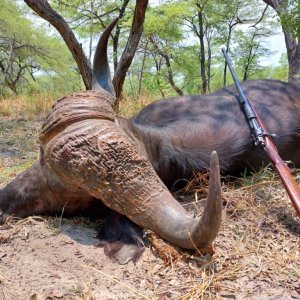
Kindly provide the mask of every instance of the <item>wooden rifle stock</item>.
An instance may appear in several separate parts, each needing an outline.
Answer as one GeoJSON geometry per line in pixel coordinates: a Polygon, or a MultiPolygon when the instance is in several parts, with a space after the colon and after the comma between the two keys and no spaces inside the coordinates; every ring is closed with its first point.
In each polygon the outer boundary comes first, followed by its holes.
{"type": "MultiPolygon", "coordinates": [[[[285,188],[294,207],[299,218],[300,216],[300,188],[297,183],[293,177],[289,168],[286,164],[281,158],[278,153],[278,151],[272,140],[271,136],[265,136],[265,142],[264,149],[272,163],[276,169],[285,188]]],[[[258,122],[264,131],[267,132],[264,124],[257,114],[256,115],[258,122]]]]}
{"type": "Polygon", "coordinates": [[[243,90],[233,68],[231,61],[226,52],[225,49],[222,49],[223,54],[226,62],[232,75],[235,85],[239,95],[238,101],[243,112],[251,132],[254,142],[256,146],[261,146],[267,154],[276,169],[285,188],[290,198],[299,218],[300,216],[300,188],[293,177],[290,170],[286,164],[281,158],[278,153],[278,151],[272,140],[272,135],[268,133],[267,129],[262,121],[259,117],[246,96],[243,90]]]}

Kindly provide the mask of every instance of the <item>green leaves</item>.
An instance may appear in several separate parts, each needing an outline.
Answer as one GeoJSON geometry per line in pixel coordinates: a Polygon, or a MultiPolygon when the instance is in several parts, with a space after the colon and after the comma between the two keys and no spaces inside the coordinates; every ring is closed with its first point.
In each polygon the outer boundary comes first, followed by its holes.
{"type": "MultiPolygon", "coordinates": [[[[166,97],[184,93],[198,93],[202,90],[213,91],[227,84],[224,61],[220,51],[222,45],[227,47],[234,61],[240,79],[254,79],[262,76],[286,79],[287,66],[282,64],[278,66],[266,66],[266,58],[270,57],[276,49],[269,49],[268,40],[279,28],[278,20],[274,17],[272,8],[266,9],[266,5],[260,0],[174,0],[172,1],[158,1],[148,7],[143,35],[127,80],[127,92],[134,95],[149,91],[157,97],[166,97]]],[[[22,3],[5,0],[0,0],[1,9],[0,14],[0,83],[4,83],[6,87],[17,92],[29,86],[33,89],[49,89],[66,86],[66,90],[81,88],[74,61],[61,38],[57,38],[56,31],[36,18],[28,17],[28,8],[16,5],[22,3]],[[62,78],[71,78],[64,84],[62,78]]],[[[100,32],[112,19],[121,14],[122,17],[112,35],[111,42],[115,69],[126,44],[132,22],[136,1],[118,0],[49,0],[50,5],[63,16],[75,33],[90,60],[100,32]]],[[[284,26],[288,27],[295,36],[299,36],[300,19],[299,4],[297,0],[286,0],[280,16],[284,26]]],[[[227,81],[232,82],[227,73],[227,81]]]]}
{"type": "Polygon", "coordinates": [[[0,0],[1,9],[0,14],[0,82],[3,84],[0,93],[5,94],[9,89],[16,94],[24,87],[29,85],[39,87],[32,83],[40,78],[47,76],[50,81],[56,74],[64,74],[72,72],[70,66],[74,65],[73,61],[63,42],[58,38],[47,33],[48,30],[40,22],[35,25],[27,16],[28,10],[24,7],[19,7],[17,4],[7,0],[0,0]]]}
{"type": "Polygon", "coordinates": [[[183,11],[185,6],[180,3],[174,3],[168,4],[163,4],[157,7],[148,9],[146,16],[146,20],[144,26],[144,35],[149,36],[154,35],[162,39],[167,40],[171,42],[179,42],[183,38],[182,33],[182,29],[183,21],[181,17],[183,11]]]}
{"type": "Polygon", "coordinates": [[[282,7],[280,16],[283,26],[287,27],[292,33],[295,37],[300,37],[300,5],[299,1],[295,0],[288,0],[284,2],[283,3],[284,7],[282,7]]]}
{"type": "MultiPolygon", "coordinates": [[[[266,67],[264,60],[273,53],[268,47],[268,38],[276,33],[279,24],[274,20],[271,9],[266,10],[266,5],[261,1],[245,0],[178,0],[176,1],[165,1],[161,4],[153,6],[148,10],[144,27],[143,45],[149,41],[146,56],[143,84],[144,88],[149,90],[158,96],[162,95],[171,96],[176,95],[178,86],[184,93],[199,93],[203,88],[203,81],[206,80],[208,91],[213,91],[228,83],[224,79],[224,61],[220,49],[224,45],[230,50],[241,79],[253,79],[268,71],[268,77],[273,74],[271,68],[266,67]],[[201,12],[202,23],[200,23],[199,14],[201,12]]],[[[141,65],[140,55],[137,54],[131,74],[131,83],[141,80],[139,69],[141,65]]],[[[141,53],[145,47],[141,45],[141,53]]],[[[232,82],[229,75],[227,81],[232,82]]]]}

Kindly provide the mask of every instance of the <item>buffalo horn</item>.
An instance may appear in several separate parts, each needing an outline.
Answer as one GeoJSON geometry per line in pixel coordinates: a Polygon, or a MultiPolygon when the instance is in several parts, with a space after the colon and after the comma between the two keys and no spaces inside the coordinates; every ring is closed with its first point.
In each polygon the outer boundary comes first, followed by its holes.
{"type": "Polygon", "coordinates": [[[98,43],[95,54],[93,63],[92,86],[92,90],[98,90],[102,88],[114,96],[115,96],[115,91],[111,80],[111,76],[110,71],[107,55],[107,47],[108,41],[110,34],[119,19],[117,18],[112,21],[112,22],[105,30],[102,34],[98,43]]]}

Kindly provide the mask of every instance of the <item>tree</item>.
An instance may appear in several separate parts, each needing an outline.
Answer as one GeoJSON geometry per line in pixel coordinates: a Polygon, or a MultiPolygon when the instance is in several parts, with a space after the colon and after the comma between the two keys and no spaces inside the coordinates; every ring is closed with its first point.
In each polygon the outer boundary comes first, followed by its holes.
{"type": "Polygon", "coordinates": [[[143,24],[145,19],[145,15],[146,9],[148,5],[148,0],[137,0],[135,9],[133,19],[132,25],[127,43],[120,60],[115,75],[113,79],[113,84],[114,84],[118,101],[116,103],[117,109],[119,104],[119,97],[121,94],[126,75],[126,71],[127,72],[132,62],[142,34],[143,30],[143,24]]]}
{"type": "Polygon", "coordinates": [[[78,41],[66,21],[54,10],[53,10],[48,1],[44,0],[36,1],[38,0],[25,0],[25,3],[36,12],[36,13],[49,22],[56,28],[64,40],[72,55],[77,65],[83,80],[86,89],[91,89],[91,83],[92,79],[91,72],[91,67],[89,62],[83,51],[82,46],[78,41]]]}
{"type": "Polygon", "coordinates": [[[234,40],[236,45],[234,51],[238,58],[236,62],[239,69],[242,74],[242,80],[244,81],[249,79],[259,72],[265,68],[260,64],[260,58],[270,55],[272,52],[263,44],[262,37],[269,36],[270,32],[268,28],[264,27],[260,27],[252,26],[245,32],[241,30],[237,31],[234,40]]]}
{"type": "Polygon", "coordinates": [[[21,83],[25,81],[27,82],[36,80],[36,73],[39,71],[43,73],[50,71],[62,71],[69,62],[61,42],[57,39],[46,34],[43,28],[34,27],[31,21],[27,19],[24,12],[16,5],[7,0],[0,0],[0,4],[2,8],[0,12],[0,84],[6,86],[15,94],[19,92],[21,83]],[[60,59],[56,56],[61,53],[60,59]]]}
{"type": "Polygon", "coordinates": [[[207,78],[206,65],[205,37],[207,30],[207,20],[206,15],[207,7],[210,2],[209,0],[196,0],[190,1],[190,8],[192,8],[191,15],[184,18],[186,22],[191,29],[194,34],[198,37],[199,41],[199,51],[200,71],[200,75],[202,83],[200,90],[201,93],[207,93],[209,79],[207,78]],[[196,14],[194,16],[192,11],[196,14]]]}
{"type": "Polygon", "coordinates": [[[289,82],[300,83],[300,40],[299,42],[300,35],[300,31],[299,26],[300,22],[300,13],[299,2],[296,0],[262,0],[267,4],[271,6],[276,12],[280,19],[282,28],[285,38],[286,47],[289,66],[288,79],[289,82]]]}
{"type": "MultiPolygon", "coordinates": [[[[258,10],[258,5],[252,1],[237,0],[231,1],[219,1],[217,0],[218,10],[216,13],[218,17],[218,21],[217,25],[219,33],[221,33],[219,40],[224,46],[226,53],[229,53],[234,37],[235,31],[239,31],[238,35],[241,36],[242,30],[239,28],[243,27],[243,31],[247,31],[246,27],[251,27],[255,23],[256,25],[263,21],[264,11],[263,16],[259,15],[260,11],[260,7],[258,10]]],[[[223,86],[225,87],[227,84],[227,64],[224,60],[223,77],[223,86]]],[[[248,34],[253,32],[248,30],[248,33],[244,37],[248,34]]],[[[247,43],[249,45],[251,44],[247,43]]]]}
{"type": "MultiPolygon", "coordinates": [[[[162,4],[158,7],[149,10],[147,16],[147,20],[144,31],[144,44],[149,45],[147,50],[149,53],[148,57],[152,59],[154,63],[156,80],[157,86],[160,91],[161,95],[165,94],[162,88],[164,85],[163,81],[167,81],[177,95],[183,95],[183,92],[177,81],[180,72],[175,71],[177,63],[176,56],[176,51],[182,47],[179,43],[182,38],[182,32],[181,28],[182,20],[180,16],[183,10],[180,1],[176,1],[175,3],[170,3],[162,4]]],[[[153,73],[153,69],[148,71],[149,73],[153,73]]]]}
{"type": "MultiPolygon", "coordinates": [[[[86,89],[91,89],[92,75],[90,63],[82,48],[81,42],[79,43],[67,21],[51,7],[47,0],[25,0],[26,4],[36,12],[40,16],[46,20],[56,28],[64,40],[75,60],[85,85],[86,89]]],[[[115,74],[113,82],[114,82],[117,98],[120,98],[125,77],[132,60],[141,35],[146,9],[148,4],[148,0],[137,0],[135,8],[133,22],[128,41],[119,63],[118,68],[115,74]]]]}
{"type": "MultiPolygon", "coordinates": [[[[93,47],[93,40],[98,36],[101,29],[103,29],[117,17],[121,20],[123,17],[128,18],[127,14],[125,12],[129,3],[129,0],[111,0],[106,2],[97,0],[52,0],[51,3],[53,7],[56,11],[60,11],[62,16],[73,30],[77,33],[80,38],[89,39],[88,59],[92,63],[91,59],[93,47]]],[[[116,71],[118,63],[118,49],[121,30],[122,26],[120,21],[115,27],[115,33],[110,34],[113,41],[113,51],[114,71],[116,71]]],[[[131,11],[128,15],[132,14],[132,8],[131,11]]]]}
{"type": "MultiPolygon", "coordinates": [[[[90,88],[92,52],[102,30],[116,17],[121,18],[111,36],[111,43],[113,50],[112,60],[114,68],[114,76],[113,81],[119,100],[124,85],[135,97],[149,90],[151,93],[165,97],[190,93],[207,93],[227,84],[228,76],[227,68],[221,55],[220,46],[224,45],[231,54],[239,73],[244,79],[262,76],[262,57],[270,55],[264,42],[272,33],[261,30],[268,26],[270,10],[261,0],[252,1],[248,0],[185,0],[161,1],[150,7],[147,13],[143,33],[143,24],[148,0],[135,1],[123,0],[111,0],[107,1],[93,0],[25,0],[28,5],[58,29],[73,56],[86,88],[90,88]],[[124,84],[128,72],[129,84],[124,84]]],[[[295,10],[289,10],[293,15],[293,25],[298,19],[295,10]]],[[[263,73],[271,76],[272,72],[271,67],[263,73]]],[[[5,57],[9,57],[9,48],[7,48],[5,57]]],[[[290,19],[288,23],[292,27],[290,19]]]]}

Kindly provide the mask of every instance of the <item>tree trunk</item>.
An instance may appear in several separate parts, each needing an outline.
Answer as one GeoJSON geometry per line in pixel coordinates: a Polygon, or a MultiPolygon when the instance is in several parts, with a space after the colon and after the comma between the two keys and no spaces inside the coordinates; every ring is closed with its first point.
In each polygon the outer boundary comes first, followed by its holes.
{"type": "Polygon", "coordinates": [[[90,63],[88,59],[85,55],[83,51],[82,46],[78,41],[66,21],[54,10],[52,8],[46,0],[24,0],[26,4],[40,16],[47,21],[56,28],[64,40],[72,55],[76,62],[84,83],[86,89],[91,89],[92,77],[92,72],[90,63]]]}
{"type": "Polygon", "coordinates": [[[138,96],[142,95],[141,94],[142,85],[142,81],[144,70],[146,55],[147,53],[148,41],[147,41],[145,46],[143,56],[141,68],[140,72],[139,81],[138,96]]]}
{"type": "MultiPolygon", "coordinates": [[[[118,65],[118,48],[120,32],[121,28],[120,28],[119,24],[117,24],[115,33],[112,38],[113,40],[113,58],[114,72],[116,72],[118,65]]],[[[118,15],[119,20],[124,16],[125,10],[129,2],[129,0],[124,0],[123,4],[119,12],[119,17],[118,15]]]]}
{"type": "Polygon", "coordinates": [[[294,83],[300,84],[300,41],[293,37],[291,33],[283,28],[285,39],[286,44],[288,61],[289,65],[288,80],[289,82],[294,83]]]}
{"type": "MultiPolygon", "coordinates": [[[[93,40],[93,20],[91,17],[90,22],[90,27],[89,44],[89,52],[88,59],[91,65],[92,63],[92,56],[93,40]]],[[[90,10],[93,11],[94,11],[94,5],[93,1],[91,1],[90,6],[90,10]]]]}
{"type": "Polygon", "coordinates": [[[206,61],[205,56],[204,34],[203,14],[202,13],[200,10],[200,5],[197,4],[198,10],[199,8],[198,15],[199,30],[200,50],[200,74],[202,81],[201,93],[206,94],[207,92],[207,81],[205,65],[206,61]]]}
{"type": "Polygon", "coordinates": [[[91,64],[92,62],[92,50],[93,46],[92,48],[93,44],[93,29],[92,29],[93,27],[91,23],[90,33],[89,40],[89,54],[88,59],[91,64]]]}
{"type": "Polygon", "coordinates": [[[167,77],[170,84],[175,91],[179,96],[181,96],[183,95],[183,91],[178,87],[174,80],[173,72],[172,70],[171,63],[169,55],[162,51],[155,42],[152,37],[149,37],[149,40],[156,50],[159,55],[165,59],[167,67],[168,73],[167,77]]]}
{"type": "Polygon", "coordinates": [[[161,59],[159,62],[157,61],[155,53],[151,52],[150,53],[153,57],[155,63],[156,73],[157,74],[156,79],[157,85],[159,90],[161,94],[162,99],[166,98],[165,97],[165,94],[161,86],[160,80],[159,77],[159,73],[161,69],[161,59]]]}
{"type": "Polygon", "coordinates": [[[211,90],[210,85],[212,75],[211,74],[211,63],[212,59],[211,44],[211,39],[208,33],[208,30],[206,30],[207,49],[207,68],[206,66],[207,74],[207,85],[208,91],[210,94],[211,90]]]}
{"type": "MultiPolygon", "coordinates": [[[[226,47],[225,50],[228,55],[229,52],[229,47],[231,38],[232,28],[233,27],[229,26],[229,30],[227,39],[226,43],[226,47]]],[[[223,74],[223,87],[226,87],[227,81],[227,63],[225,59],[223,74]]]]}
{"type": "MultiPolygon", "coordinates": [[[[242,22],[238,19],[236,20],[238,21],[232,22],[235,20],[233,19],[229,22],[228,27],[228,35],[226,43],[226,48],[225,50],[228,55],[229,51],[230,45],[232,34],[233,28],[238,24],[242,22]]],[[[226,87],[227,81],[227,63],[226,60],[224,64],[223,81],[223,87],[226,87]]],[[[237,10],[236,9],[236,13],[235,16],[237,14],[237,10]]]]}
{"type": "MultiPolygon", "coordinates": [[[[289,66],[288,81],[294,83],[300,84],[300,37],[294,37],[288,27],[281,22],[282,28],[285,38],[286,47],[289,66]]],[[[284,6],[285,1],[281,0],[262,0],[267,4],[271,6],[276,12],[280,18],[283,13],[288,14],[287,10],[284,6]]]]}
{"type": "Polygon", "coordinates": [[[6,81],[7,85],[13,93],[15,97],[16,95],[17,97],[18,93],[17,90],[16,85],[15,83],[10,81],[6,81]]]}
{"type": "MultiPolygon", "coordinates": [[[[120,98],[122,91],[123,85],[125,80],[126,74],[131,64],[138,45],[142,34],[143,28],[143,24],[144,22],[146,9],[148,4],[148,0],[136,0],[136,5],[134,13],[133,22],[129,37],[126,46],[122,55],[115,74],[113,79],[113,83],[115,88],[117,100],[120,98]]],[[[118,111],[119,107],[119,101],[116,101],[115,110],[118,111]]]]}
{"type": "Polygon", "coordinates": [[[181,96],[183,95],[183,92],[177,85],[174,81],[173,74],[173,70],[172,72],[170,60],[168,55],[165,56],[166,60],[166,63],[168,71],[168,78],[171,85],[178,95],[181,96]]]}

